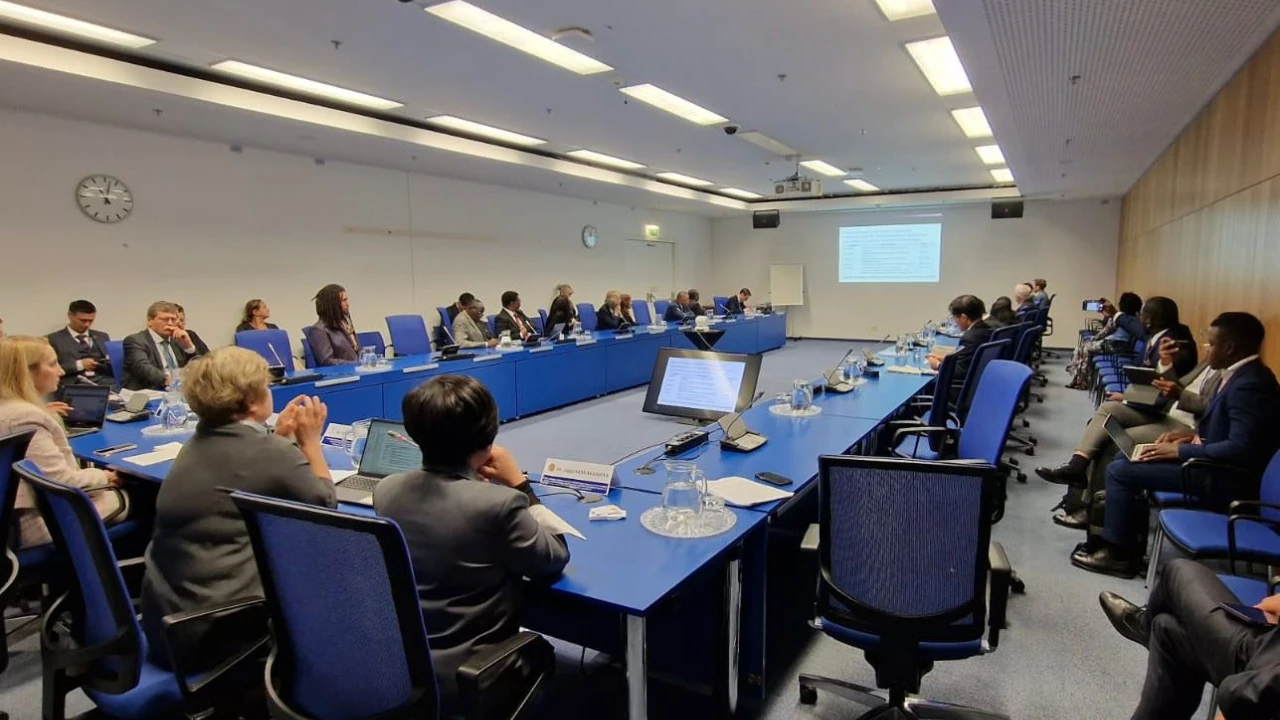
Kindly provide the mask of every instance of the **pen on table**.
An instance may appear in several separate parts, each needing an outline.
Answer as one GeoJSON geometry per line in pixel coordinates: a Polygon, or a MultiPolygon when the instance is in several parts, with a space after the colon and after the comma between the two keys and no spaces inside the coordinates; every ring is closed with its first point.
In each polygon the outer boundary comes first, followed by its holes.
{"type": "Polygon", "coordinates": [[[416,446],[418,446],[416,442],[400,433],[392,430],[387,431],[388,436],[398,441],[416,446]]]}

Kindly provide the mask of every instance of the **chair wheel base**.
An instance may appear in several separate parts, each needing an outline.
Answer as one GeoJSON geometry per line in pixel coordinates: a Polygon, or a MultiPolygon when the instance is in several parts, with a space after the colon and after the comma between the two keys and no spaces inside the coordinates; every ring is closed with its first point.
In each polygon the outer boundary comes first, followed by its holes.
{"type": "MultiPolygon", "coordinates": [[[[799,700],[802,705],[815,705],[818,698],[818,694],[816,688],[804,685],[799,685],[799,700]]],[[[7,720],[7,718],[0,718],[0,720],[7,720]]]]}
{"type": "Polygon", "coordinates": [[[1035,456],[1035,447],[1029,447],[1024,450],[1024,454],[1028,456],[1035,456]]]}
{"type": "Polygon", "coordinates": [[[1018,483],[1026,484],[1028,481],[1028,475],[1024,472],[1019,472],[1016,477],[1018,483]]]}

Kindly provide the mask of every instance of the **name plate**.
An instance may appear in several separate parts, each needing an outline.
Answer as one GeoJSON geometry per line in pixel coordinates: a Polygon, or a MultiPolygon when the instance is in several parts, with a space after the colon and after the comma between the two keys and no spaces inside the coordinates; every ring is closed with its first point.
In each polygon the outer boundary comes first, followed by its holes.
{"type": "Polygon", "coordinates": [[[541,484],[567,488],[604,495],[609,492],[614,473],[614,467],[609,465],[549,458],[545,462],[541,477],[541,484]]]}
{"type": "Polygon", "coordinates": [[[649,334],[660,334],[666,332],[669,328],[665,325],[649,325],[647,330],[649,334]]]}
{"type": "Polygon", "coordinates": [[[346,449],[348,446],[346,435],[351,429],[351,425],[347,424],[329,423],[322,436],[322,444],[339,448],[346,449]]]}
{"type": "Polygon", "coordinates": [[[614,335],[614,339],[621,340],[630,339],[634,337],[634,333],[630,332],[626,332],[624,333],[619,333],[614,335]]]}
{"type": "Polygon", "coordinates": [[[402,373],[407,374],[416,373],[435,369],[439,367],[438,363],[430,363],[426,364],[413,366],[403,368],[402,373]]]}
{"type": "Polygon", "coordinates": [[[319,388],[351,383],[359,382],[359,376],[344,376],[315,382],[315,387],[319,388]]]}
{"type": "Polygon", "coordinates": [[[580,337],[575,340],[575,344],[578,346],[582,346],[594,344],[596,343],[596,339],[593,337],[589,338],[585,337],[580,337]]]}
{"type": "Polygon", "coordinates": [[[480,356],[476,356],[473,360],[474,363],[479,363],[489,361],[497,360],[501,358],[501,355],[482,355],[480,356]]]}
{"type": "Polygon", "coordinates": [[[554,349],[554,345],[542,345],[527,351],[531,354],[546,352],[550,351],[554,349]]]}

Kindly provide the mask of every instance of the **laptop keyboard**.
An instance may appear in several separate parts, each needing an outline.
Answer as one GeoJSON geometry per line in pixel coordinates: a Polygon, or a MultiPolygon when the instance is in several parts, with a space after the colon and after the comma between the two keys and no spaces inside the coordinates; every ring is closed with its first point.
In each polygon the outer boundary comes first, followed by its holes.
{"type": "Polygon", "coordinates": [[[353,475],[338,483],[339,486],[347,489],[359,491],[373,492],[375,489],[379,480],[375,478],[358,475],[353,475]]]}

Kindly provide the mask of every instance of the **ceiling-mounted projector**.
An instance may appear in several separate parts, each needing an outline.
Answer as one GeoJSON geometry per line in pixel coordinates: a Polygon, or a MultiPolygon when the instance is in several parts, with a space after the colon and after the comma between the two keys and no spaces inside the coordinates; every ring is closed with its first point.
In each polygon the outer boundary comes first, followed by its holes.
{"type": "Polygon", "coordinates": [[[774,196],[803,196],[810,197],[822,195],[821,180],[804,177],[797,174],[774,182],[774,196]]]}

